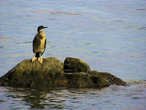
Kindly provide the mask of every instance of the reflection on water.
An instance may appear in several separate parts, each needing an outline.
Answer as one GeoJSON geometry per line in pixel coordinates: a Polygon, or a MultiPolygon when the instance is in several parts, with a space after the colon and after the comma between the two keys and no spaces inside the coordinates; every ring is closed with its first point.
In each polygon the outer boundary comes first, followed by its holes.
{"type": "Polygon", "coordinates": [[[0,47],[0,76],[4,75],[4,74],[19,62],[26,58],[32,58],[33,54],[32,49],[32,40],[36,33],[36,29],[38,25],[45,25],[49,27],[45,31],[48,40],[47,45],[46,52],[44,53],[44,57],[51,57],[49,56],[57,57],[62,60],[67,56],[71,56],[81,58],[85,61],[94,69],[101,71],[105,71],[110,72],[119,77],[126,80],[131,80],[135,79],[140,80],[145,80],[146,76],[145,72],[146,58],[145,60],[146,51],[145,53],[146,47],[146,34],[145,30],[146,24],[145,4],[146,4],[145,0],[134,0],[133,2],[130,0],[126,0],[124,3],[123,0],[113,0],[112,2],[105,0],[56,0],[52,1],[46,0],[40,1],[42,0],[33,1],[27,0],[23,0],[20,2],[17,0],[13,1],[9,0],[1,0],[0,5],[0,47]]]}
{"type": "Polygon", "coordinates": [[[130,83],[130,86],[124,87],[120,86],[116,86],[114,85],[107,88],[101,90],[95,89],[65,89],[55,90],[45,91],[41,91],[30,89],[24,89],[20,88],[18,89],[10,88],[6,88],[0,87],[0,98],[1,96],[0,103],[0,108],[6,110],[12,107],[15,110],[19,109],[18,110],[22,109],[27,110],[25,109],[40,110],[51,110],[60,110],[58,109],[65,110],[106,110],[131,110],[129,109],[136,110],[145,110],[146,108],[146,93],[145,95],[146,89],[146,81],[143,81],[139,82],[134,82],[130,83]],[[10,106],[5,106],[6,104],[10,106]]]}

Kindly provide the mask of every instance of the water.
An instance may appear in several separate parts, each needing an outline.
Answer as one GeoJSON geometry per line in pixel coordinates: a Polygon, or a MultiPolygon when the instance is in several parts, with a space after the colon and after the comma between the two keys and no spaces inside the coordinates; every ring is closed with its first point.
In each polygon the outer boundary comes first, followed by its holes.
{"type": "MultiPolygon", "coordinates": [[[[44,54],[44,57],[48,57],[53,56],[58,58],[63,61],[65,57],[70,56],[81,58],[89,64],[92,69],[109,72],[121,78],[126,81],[134,80],[138,81],[146,80],[146,40],[146,0],[80,0],[20,0],[0,0],[0,72],[0,76],[4,75],[9,70],[19,62],[27,58],[32,58],[33,55],[32,50],[32,42],[33,38],[36,33],[36,29],[38,25],[49,26],[45,31],[47,38],[47,48],[44,54]]],[[[8,88],[0,87],[0,108],[7,110],[33,109],[48,109],[52,107],[52,109],[70,109],[76,110],[80,109],[85,110],[98,110],[96,109],[105,110],[145,110],[146,108],[145,104],[146,100],[146,90],[145,81],[139,83],[135,83],[128,87],[110,87],[101,91],[88,89],[80,90],[63,90],[49,91],[45,93],[38,93],[32,90],[15,90],[12,88],[8,88]]]]}
{"type": "Polygon", "coordinates": [[[0,103],[0,108],[3,110],[29,110],[27,109],[36,110],[145,110],[146,108],[146,82],[141,82],[139,83],[132,83],[131,86],[127,87],[122,87],[113,85],[108,88],[102,89],[103,90],[91,89],[71,89],[65,90],[67,89],[57,90],[52,90],[47,92],[34,90],[19,89],[9,88],[0,88],[0,98],[1,96],[0,103]]]}

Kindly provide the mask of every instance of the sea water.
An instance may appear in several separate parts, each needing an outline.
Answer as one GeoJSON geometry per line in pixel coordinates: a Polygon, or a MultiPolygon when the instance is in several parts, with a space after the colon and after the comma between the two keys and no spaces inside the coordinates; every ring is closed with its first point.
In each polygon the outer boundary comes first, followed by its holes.
{"type": "Polygon", "coordinates": [[[54,90],[46,92],[43,92],[35,90],[29,90],[0,87],[0,109],[5,110],[14,110],[41,109],[45,110],[49,109],[78,110],[146,110],[146,58],[146,0],[42,0],[0,0],[0,76],[2,76],[18,63],[24,59],[33,57],[32,46],[32,40],[36,33],[37,28],[40,24],[49,27],[43,31],[47,34],[47,46],[43,57],[56,57],[63,61],[68,56],[80,58],[89,64],[91,68],[95,70],[109,72],[128,82],[133,82],[127,87],[112,86],[101,90],[94,89],[66,90],[54,90]]]}

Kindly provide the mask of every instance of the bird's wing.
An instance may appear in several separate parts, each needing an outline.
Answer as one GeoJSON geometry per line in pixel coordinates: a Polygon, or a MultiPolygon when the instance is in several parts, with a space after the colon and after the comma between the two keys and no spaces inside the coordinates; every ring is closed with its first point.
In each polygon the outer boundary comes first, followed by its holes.
{"type": "Polygon", "coordinates": [[[40,44],[41,43],[39,38],[36,36],[38,36],[37,34],[34,38],[33,43],[33,52],[35,53],[38,48],[40,44]]]}

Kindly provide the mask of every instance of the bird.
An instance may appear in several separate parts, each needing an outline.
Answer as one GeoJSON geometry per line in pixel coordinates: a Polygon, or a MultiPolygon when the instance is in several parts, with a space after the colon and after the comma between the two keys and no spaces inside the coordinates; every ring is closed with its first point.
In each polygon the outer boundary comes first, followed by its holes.
{"type": "Polygon", "coordinates": [[[33,46],[32,44],[33,48],[34,57],[32,58],[32,62],[36,61],[37,59],[40,64],[44,63],[43,62],[43,60],[42,56],[46,48],[46,41],[47,39],[45,34],[42,30],[46,28],[49,28],[44,26],[40,25],[42,26],[38,26],[37,30],[37,34],[35,36],[33,40],[33,46]]]}

